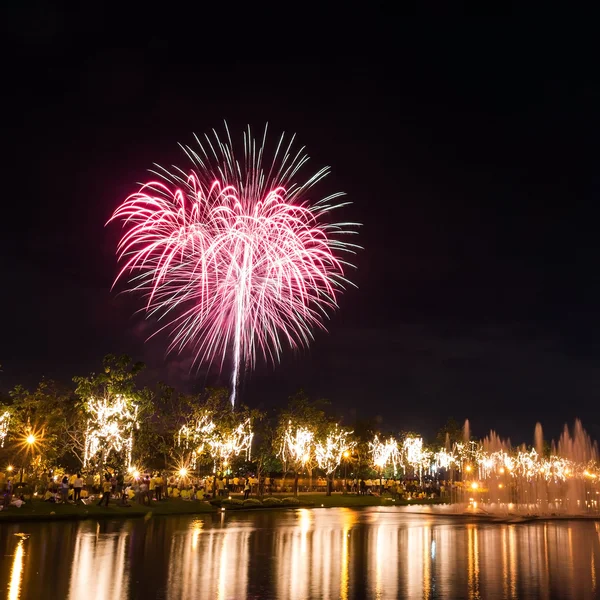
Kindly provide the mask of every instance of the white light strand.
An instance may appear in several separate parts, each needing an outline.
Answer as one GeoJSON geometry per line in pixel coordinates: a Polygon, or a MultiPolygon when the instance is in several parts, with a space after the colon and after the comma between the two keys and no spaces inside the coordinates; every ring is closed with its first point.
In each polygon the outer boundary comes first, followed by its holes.
{"type": "Polygon", "coordinates": [[[0,447],[4,447],[5,438],[7,437],[10,420],[10,412],[6,411],[0,415],[0,447]]]}
{"type": "Polygon", "coordinates": [[[85,435],[84,467],[88,465],[90,461],[101,451],[105,459],[113,452],[125,451],[127,464],[130,468],[133,445],[133,432],[140,426],[137,419],[138,407],[134,402],[126,400],[123,396],[117,395],[114,399],[104,398],[90,398],[87,410],[92,416],[88,419],[85,435]]]}

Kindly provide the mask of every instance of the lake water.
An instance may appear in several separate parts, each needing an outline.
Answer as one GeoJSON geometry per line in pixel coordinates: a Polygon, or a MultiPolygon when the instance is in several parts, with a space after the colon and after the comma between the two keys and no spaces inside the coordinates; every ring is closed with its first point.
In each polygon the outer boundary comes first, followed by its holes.
{"type": "Polygon", "coordinates": [[[398,509],[377,508],[358,510],[340,508],[307,510],[213,514],[195,518],[164,517],[148,520],[0,524],[0,597],[42,600],[52,598],[85,600],[98,598],[173,599],[335,599],[440,598],[581,599],[599,597],[598,582],[600,575],[600,523],[589,521],[553,521],[522,524],[495,524],[455,517],[409,514],[398,509]]]}

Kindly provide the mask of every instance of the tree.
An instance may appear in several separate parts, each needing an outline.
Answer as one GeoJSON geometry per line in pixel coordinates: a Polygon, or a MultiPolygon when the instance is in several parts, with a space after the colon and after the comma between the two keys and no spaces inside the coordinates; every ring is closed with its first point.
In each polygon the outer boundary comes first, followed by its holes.
{"type": "Polygon", "coordinates": [[[55,464],[69,462],[72,457],[68,438],[65,435],[65,424],[72,421],[76,414],[76,400],[71,389],[53,381],[44,379],[38,385],[33,393],[20,386],[16,386],[10,393],[10,404],[7,409],[10,414],[10,427],[6,441],[7,448],[12,455],[12,460],[20,463],[22,468],[32,467],[35,472],[55,464]]]}
{"type": "Polygon", "coordinates": [[[315,446],[315,455],[319,468],[325,472],[327,479],[327,496],[330,496],[332,492],[333,476],[334,472],[340,465],[345,453],[351,451],[357,443],[351,439],[352,431],[340,427],[336,424],[330,423],[317,439],[315,446]]]}
{"type": "Polygon", "coordinates": [[[294,495],[298,495],[298,480],[301,472],[308,471],[311,478],[313,469],[316,465],[315,440],[326,426],[328,421],[323,407],[326,401],[320,400],[312,403],[302,390],[290,398],[288,407],[280,413],[273,441],[273,451],[280,459],[286,472],[290,471],[294,472],[294,495]]]}
{"type": "Polygon", "coordinates": [[[221,472],[227,476],[234,466],[233,462],[242,457],[248,460],[251,456],[254,422],[262,417],[260,412],[241,405],[234,411],[231,407],[228,390],[224,388],[208,388],[205,392],[187,422],[180,428],[177,438],[177,444],[190,452],[187,458],[193,469],[199,463],[212,464],[214,476],[221,472]]]}
{"type": "Polygon", "coordinates": [[[139,419],[151,412],[151,399],[138,390],[135,379],[144,367],[143,363],[135,363],[127,356],[106,355],[103,361],[103,372],[85,377],[75,377],[74,381],[77,385],[76,393],[81,400],[81,406],[86,419],[86,426],[83,438],[83,465],[94,464],[102,472],[108,459],[112,458],[115,467],[120,468],[131,465],[134,439],[134,433],[139,426],[139,419]]]}

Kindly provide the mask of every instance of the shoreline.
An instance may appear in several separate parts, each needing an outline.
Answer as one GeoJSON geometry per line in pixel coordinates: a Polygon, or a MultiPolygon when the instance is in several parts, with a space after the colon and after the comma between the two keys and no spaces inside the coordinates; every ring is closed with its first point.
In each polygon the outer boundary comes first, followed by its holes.
{"type": "MultiPolygon", "coordinates": [[[[241,512],[296,509],[301,508],[311,509],[320,508],[347,508],[358,509],[370,507],[409,506],[415,502],[392,503],[390,499],[373,496],[353,496],[337,494],[328,497],[317,494],[305,494],[298,497],[299,504],[283,505],[256,505],[244,506],[236,504],[232,505],[216,506],[209,501],[189,501],[171,498],[166,501],[155,502],[150,506],[132,504],[128,507],[121,506],[112,501],[108,508],[96,506],[96,501],[89,505],[59,504],[47,503],[39,500],[27,501],[21,508],[11,507],[0,511],[0,524],[7,523],[46,521],[46,522],[76,520],[134,519],[141,518],[148,519],[156,517],[213,515],[223,512],[241,512]]],[[[420,506],[433,505],[433,501],[422,501],[420,506]]],[[[280,499],[291,496],[274,496],[280,499]]],[[[233,496],[233,500],[239,500],[238,496],[233,496]]],[[[434,504],[444,504],[438,501],[434,504]]]]}
{"type": "Polygon", "coordinates": [[[191,502],[171,499],[166,502],[148,507],[137,505],[122,507],[115,504],[106,508],[101,508],[95,505],[59,505],[47,504],[40,501],[29,502],[23,507],[0,510],[0,523],[62,522],[67,521],[140,519],[148,520],[157,517],[196,517],[204,515],[216,515],[225,512],[243,513],[259,511],[280,511],[285,510],[331,508],[349,508],[355,510],[367,508],[392,509],[399,513],[432,517],[450,517],[489,523],[504,524],[526,524],[534,522],[575,520],[580,521],[600,521],[600,515],[523,515],[513,514],[505,515],[437,510],[433,507],[448,505],[442,502],[418,502],[392,503],[384,499],[376,498],[380,501],[355,501],[356,497],[341,496],[317,497],[310,495],[312,501],[300,499],[299,505],[267,506],[215,506],[206,501],[191,502]],[[414,506],[424,507],[429,506],[433,510],[410,510],[414,506]]]}

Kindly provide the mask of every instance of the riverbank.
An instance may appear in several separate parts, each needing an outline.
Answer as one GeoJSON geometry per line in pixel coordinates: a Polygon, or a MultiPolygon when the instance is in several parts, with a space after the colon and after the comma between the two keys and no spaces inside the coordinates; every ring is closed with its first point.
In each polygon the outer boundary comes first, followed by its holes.
{"type": "MultiPolygon", "coordinates": [[[[38,500],[29,501],[19,508],[13,506],[0,512],[0,524],[4,522],[53,521],[62,520],[148,518],[155,516],[176,516],[215,513],[221,508],[204,501],[187,501],[179,499],[169,499],[166,501],[154,502],[149,506],[140,505],[135,503],[128,507],[119,506],[116,501],[111,501],[108,508],[98,506],[94,503],[88,505],[60,504],[49,503],[38,500]]],[[[298,504],[294,506],[288,505],[250,506],[222,504],[226,510],[279,510],[293,508],[328,508],[341,507],[356,508],[378,506],[406,506],[420,504],[439,504],[440,500],[403,500],[393,501],[390,497],[362,496],[335,494],[331,495],[302,493],[298,497],[298,504]]],[[[289,498],[289,495],[273,495],[277,499],[289,498]]],[[[232,495],[232,499],[241,500],[242,495],[232,495]]]]}

